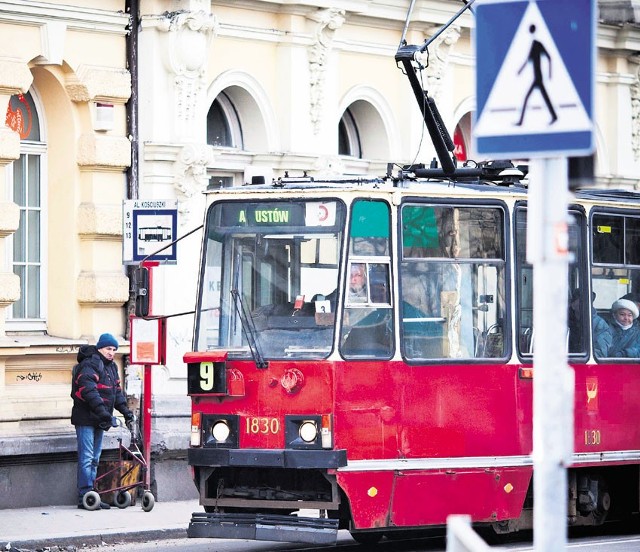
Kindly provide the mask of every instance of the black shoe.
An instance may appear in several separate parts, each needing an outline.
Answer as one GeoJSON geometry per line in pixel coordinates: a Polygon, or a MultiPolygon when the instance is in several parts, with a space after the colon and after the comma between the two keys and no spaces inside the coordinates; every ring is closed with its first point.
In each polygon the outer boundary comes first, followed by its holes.
{"type": "Polygon", "coordinates": [[[109,509],[112,507],[109,504],[101,501],[100,504],[100,509],[109,509]]]}

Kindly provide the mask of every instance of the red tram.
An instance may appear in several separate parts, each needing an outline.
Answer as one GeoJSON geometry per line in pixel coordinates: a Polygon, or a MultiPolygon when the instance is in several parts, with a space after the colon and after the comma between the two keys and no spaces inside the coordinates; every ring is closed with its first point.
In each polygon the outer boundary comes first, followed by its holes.
{"type": "MultiPolygon", "coordinates": [[[[414,57],[429,46],[408,46],[403,39],[395,58],[410,81],[442,168],[409,165],[378,179],[279,178],[270,184],[208,191],[193,350],[184,355],[192,407],[191,439],[188,458],[205,512],[193,514],[188,536],[335,543],[339,527],[348,529],[357,541],[370,542],[405,531],[444,525],[449,514],[464,514],[502,534],[533,527],[532,405],[534,329],[532,266],[526,262],[527,190],[524,168],[500,161],[457,168],[450,139],[433,101],[423,90],[414,57]]],[[[640,498],[640,373],[635,353],[613,358],[592,331],[592,323],[608,316],[613,302],[628,293],[640,292],[640,194],[586,189],[576,192],[570,205],[568,298],[557,307],[570,313],[566,348],[575,379],[573,455],[568,470],[568,525],[597,525],[638,513],[640,498]]]]}
{"type": "MultiPolygon", "coordinates": [[[[436,170],[411,166],[379,180],[344,180],[280,179],[271,184],[213,191],[208,195],[193,351],[184,354],[192,403],[192,428],[188,458],[205,512],[193,515],[189,536],[334,543],[338,528],[348,528],[356,540],[370,542],[401,531],[445,524],[448,514],[467,514],[501,534],[532,527],[532,353],[535,343],[532,310],[532,268],[526,260],[527,187],[510,163],[489,163],[451,181],[436,170]]],[[[575,193],[570,209],[569,298],[561,308],[570,309],[567,351],[575,376],[574,452],[568,472],[568,524],[595,525],[638,512],[640,489],[640,375],[637,358],[608,358],[605,350],[595,352],[591,318],[608,315],[612,302],[629,292],[640,291],[640,194],[585,189],[575,193]]]]}

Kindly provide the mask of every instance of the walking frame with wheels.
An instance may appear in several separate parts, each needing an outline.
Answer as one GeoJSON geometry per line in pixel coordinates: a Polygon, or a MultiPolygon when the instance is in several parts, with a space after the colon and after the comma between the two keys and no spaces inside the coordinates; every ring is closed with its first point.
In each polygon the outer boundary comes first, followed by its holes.
{"type": "MultiPolygon", "coordinates": [[[[118,440],[118,459],[115,466],[96,478],[95,482],[96,490],[90,491],[83,496],[83,506],[88,510],[95,510],[100,508],[101,496],[108,493],[114,493],[114,504],[119,508],[124,509],[131,505],[134,500],[132,495],[133,491],[142,498],[141,508],[146,512],[150,512],[155,504],[155,497],[146,483],[146,471],[150,468],[139,446],[140,434],[138,421],[135,417],[127,426],[131,434],[130,448],[123,444],[121,436],[118,440]],[[99,489],[101,482],[109,488],[99,489]]],[[[125,427],[122,421],[116,418],[118,426],[125,427]]]]}

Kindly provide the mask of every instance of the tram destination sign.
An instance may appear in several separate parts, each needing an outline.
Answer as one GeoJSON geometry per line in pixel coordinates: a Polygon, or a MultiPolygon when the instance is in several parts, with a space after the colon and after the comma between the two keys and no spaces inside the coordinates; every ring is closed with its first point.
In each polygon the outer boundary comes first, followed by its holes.
{"type": "Polygon", "coordinates": [[[285,227],[334,226],[336,222],[336,213],[337,207],[335,201],[305,201],[307,202],[238,203],[226,205],[221,215],[220,227],[285,227]]]}
{"type": "Polygon", "coordinates": [[[596,56],[595,47],[595,0],[482,0],[476,4],[476,27],[475,31],[477,116],[473,126],[474,149],[479,154],[503,158],[553,157],[591,154],[594,149],[594,69],[596,56]]]}
{"type": "Polygon", "coordinates": [[[177,200],[128,200],[123,202],[123,264],[137,264],[148,256],[151,261],[158,261],[168,264],[174,264],[177,260],[177,245],[171,243],[177,239],[177,200]],[[167,248],[160,251],[163,247],[167,248]]]}

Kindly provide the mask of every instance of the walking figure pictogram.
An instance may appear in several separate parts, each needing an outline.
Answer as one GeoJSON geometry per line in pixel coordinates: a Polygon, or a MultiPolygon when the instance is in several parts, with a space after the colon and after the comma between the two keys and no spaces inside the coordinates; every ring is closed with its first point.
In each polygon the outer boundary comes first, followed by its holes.
{"type": "MultiPolygon", "coordinates": [[[[549,124],[553,124],[558,118],[545,87],[542,72],[542,57],[546,55],[549,65],[549,78],[551,78],[551,58],[548,53],[543,44],[534,38],[532,42],[530,51],[528,57],[518,72],[518,76],[530,61],[533,65],[534,77],[531,85],[526,95],[522,109],[520,118],[516,125],[522,126],[528,101],[532,93],[536,88],[539,89],[542,96],[551,115],[551,120],[549,124]]],[[[529,28],[529,31],[533,36],[537,28],[533,23],[529,28]]]]}

